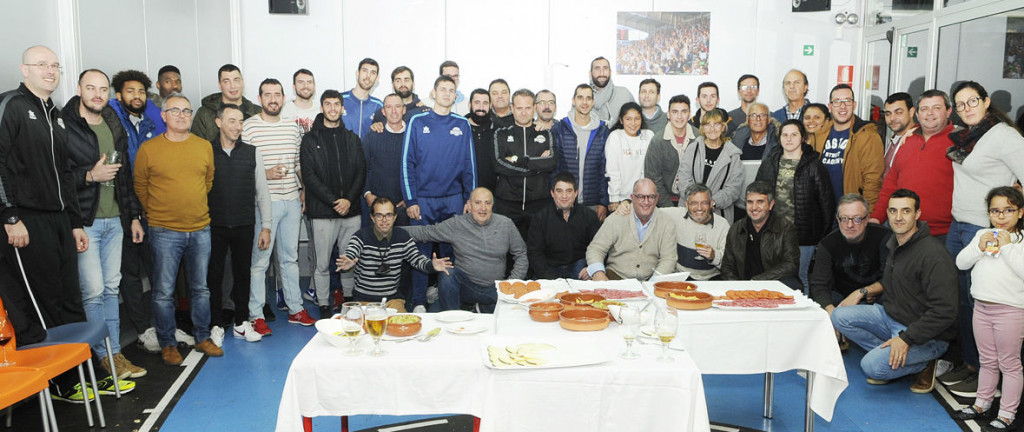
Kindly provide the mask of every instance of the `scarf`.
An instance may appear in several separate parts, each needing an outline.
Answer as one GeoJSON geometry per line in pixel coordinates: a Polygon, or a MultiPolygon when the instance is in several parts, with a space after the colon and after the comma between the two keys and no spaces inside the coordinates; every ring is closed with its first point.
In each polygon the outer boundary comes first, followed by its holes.
{"type": "Polygon", "coordinates": [[[961,129],[951,132],[949,136],[954,145],[949,147],[947,151],[946,157],[956,163],[962,164],[964,160],[973,150],[973,149],[982,136],[986,134],[988,130],[1000,122],[999,120],[990,114],[986,114],[977,126],[966,129],[961,129]]]}

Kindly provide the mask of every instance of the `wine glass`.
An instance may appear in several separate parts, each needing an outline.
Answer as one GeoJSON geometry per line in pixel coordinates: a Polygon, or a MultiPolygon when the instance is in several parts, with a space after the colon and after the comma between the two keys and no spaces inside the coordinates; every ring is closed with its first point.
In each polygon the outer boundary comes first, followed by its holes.
{"type": "Polygon", "coordinates": [[[7,318],[5,314],[0,316],[0,351],[2,351],[2,362],[0,362],[0,367],[10,366],[15,364],[15,362],[7,360],[6,353],[6,345],[12,340],[14,335],[13,330],[10,326],[7,325],[7,318]]]}
{"type": "MultiPolygon", "coordinates": [[[[707,237],[705,233],[700,232],[695,235],[695,248],[703,248],[708,246],[707,237]]],[[[705,258],[698,253],[695,259],[698,260],[705,260],[705,258]]]]}
{"type": "MultiPolygon", "coordinates": [[[[104,165],[110,165],[119,164],[121,161],[121,156],[120,152],[114,150],[104,156],[104,165]]],[[[113,186],[114,184],[113,180],[109,180],[102,183],[105,186],[113,186]]]]}
{"type": "Polygon", "coordinates": [[[675,309],[667,307],[658,311],[654,323],[656,333],[662,344],[662,354],[656,359],[660,362],[673,362],[674,358],[668,354],[668,348],[676,333],[678,325],[678,321],[675,309]]]}
{"type": "Polygon", "coordinates": [[[386,330],[388,318],[387,309],[378,304],[370,304],[365,307],[364,318],[368,332],[374,340],[375,348],[369,355],[379,357],[387,354],[386,351],[381,350],[380,345],[381,339],[386,330]]]}
{"type": "Polygon", "coordinates": [[[638,333],[640,322],[640,318],[639,311],[636,307],[632,307],[628,305],[623,305],[620,309],[619,314],[621,322],[619,327],[619,331],[626,343],[626,350],[619,355],[624,359],[634,359],[639,358],[639,354],[631,350],[638,333]]]}
{"type": "Polygon", "coordinates": [[[349,338],[349,349],[343,353],[349,356],[359,355],[363,351],[356,349],[356,342],[363,327],[364,318],[362,306],[357,302],[347,302],[342,304],[340,312],[340,318],[342,322],[342,327],[345,337],[349,338]]]}

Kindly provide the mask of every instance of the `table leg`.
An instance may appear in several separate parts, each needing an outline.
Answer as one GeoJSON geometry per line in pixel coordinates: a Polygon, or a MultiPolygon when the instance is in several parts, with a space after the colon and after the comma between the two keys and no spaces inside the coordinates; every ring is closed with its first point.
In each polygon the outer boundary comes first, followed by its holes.
{"type": "Polygon", "coordinates": [[[773,410],[774,374],[770,372],[765,372],[764,393],[764,406],[763,417],[769,419],[773,418],[773,410]]]}
{"type": "Polygon", "coordinates": [[[341,432],[347,432],[349,431],[348,416],[341,416],[341,432]]]}
{"type": "Polygon", "coordinates": [[[481,419],[478,417],[474,416],[473,425],[473,431],[475,432],[479,432],[481,419]]]}
{"type": "Polygon", "coordinates": [[[805,432],[813,432],[814,428],[814,414],[811,408],[811,404],[813,388],[813,381],[815,377],[815,373],[808,370],[806,374],[807,385],[806,392],[805,419],[805,432]]]}
{"type": "Polygon", "coordinates": [[[313,428],[312,423],[312,418],[303,416],[302,419],[304,432],[312,432],[313,428]]]}

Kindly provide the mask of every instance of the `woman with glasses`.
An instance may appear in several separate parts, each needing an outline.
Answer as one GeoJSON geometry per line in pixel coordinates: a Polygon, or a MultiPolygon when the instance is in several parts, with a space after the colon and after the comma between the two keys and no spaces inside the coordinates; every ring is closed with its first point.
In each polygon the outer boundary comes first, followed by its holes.
{"type": "MultiPolygon", "coordinates": [[[[1012,185],[1017,180],[1024,178],[1024,140],[1008,117],[992,105],[988,93],[982,85],[973,81],[965,81],[956,86],[953,91],[954,107],[967,128],[952,131],[949,136],[954,145],[947,150],[947,157],[953,161],[953,197],[952,211],[953,219],[947,235],[946,246],[952,255],[956,256],[966,247],[975,243],[974,238],[977,232],[989,225],[989,218],[983,207],[977,205],[979,199],[995,187],[1012,185]]],[[[972,321],[974,299],[970,296],[972,275],[967,271],[960,271],[959,330],[963,360],[966,368],[954,369],[950,376],[942,375],[940,381],[950,386],[950,391],[962,397],[974,397],[978,382],[975,372],[979,366],[977,347],[973,338],[972,321]]]]}
{"type": "MultiPolygon", "coordinates": [[[[705,184],[711,191],[716,203],[715,212],[729,221],[734,221],[735,203],[741,199],[744,180],[744,175],[741,159],[741,151],[724,136],[728,117],[724,110],[717,108],[704,114],[700,120],[700,136],[694,144],[687,147],[683,155],[678,174],[680,191],[695,183],[705,184]]],[[[684,205],[681,199],[680,206],[684,205]]]]}
{"type": "Polygon", "coordinates": [[[756,179],[765,181],[775,186],[775,203],[771,214],[783,217],[795,226],[798,233],[800,249],[800,262],[799,275],[807,294],[808,288],[807,271],[816,246],[829,231],[832,224],[832,216],[835,210],[835,200],[827,170],[821,162],[819,153],[806,143],[807,133],[800,120],[788,120],[781,126],[778,139],[780,145],[771,150],[759,168],[756,179]]]}
{"type": "Polygon", "coordinates": [[[648,125],[642,113],[640,105],[634,102],[630,102],[623,105],[619,111],[618,122],[612,127],[605,147],[606,169],[606,174],[608,178],[609,210],[614,211],[620,202],[628,198],[632,192],[634,182],[644,177],[644,165],[646,153],[654,134],[651,130],[647,129],[648,125]]]}
{"type": "Polygon", "coordinates": [[[980,376],[974,404],[954,413],[954,417],[962,420],[995,418],[987,425],[982,426],[982,431],[1005,431],[1013,424],[1024,386],[1020,352],[1024,329],[1024,236],[1021,231],[1024,226],[1024,195],[1012,186],[1001,186],[991,190],[986,197],[986,201],[991,228],[978,231],[967,246],[957,256],[956,263],[959,269],[970,270],[976,284],[972,285],[971,294],[975,299],[973,311],[973,329],[980,357],[980,376]],[[1001,372],[1002,374],[1002,396],[997,414],[992,405],[1001,372]]]}

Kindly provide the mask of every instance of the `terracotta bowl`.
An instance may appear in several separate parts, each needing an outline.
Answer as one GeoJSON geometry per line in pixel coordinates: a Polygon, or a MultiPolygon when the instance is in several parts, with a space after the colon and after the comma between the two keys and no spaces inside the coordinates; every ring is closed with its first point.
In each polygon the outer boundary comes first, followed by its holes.
{"type": "Polygon", "coordinates": [[[666,297],[667,304],[671,307],[682,310],[701,310],[710,308],[713,300],[713,296],[707,293],[699,291],[689,291],[678,295],[690,297],[696,297],[696,299],[679,299],[670,295],[666,297]]]}
{"type": "Polygon", "coordinates": [[[414,335],[420,332],[422,325],[422,320],[420,316],[409,314],[400,314],[389,317],[387,326],[385,331],[389,335],[396,337],[405,337],[414,335]],[[407,320],[414,317],[415,321],[408,323],[395,323],[396,319],[403,319],[407,320]]]}
{"type": "Polygon", "coordinates": [[[543,302],[532,304],[529,311],[529,315],[534,321],[543,322],[552,322],[559,321],[559,313],[565,308],[564,304],[552,302],[543,302]]]}
{"type": "Polygon", "coordinates": [[[681,294],[686,292],[695,291],[698,287],[694,284],[689,282],[671,281],[665,281],[661,282],[654,283],[655,291],[655,295],[660,298],[667,298],[668,294],[671,293],[681,294]]]}
{"type": "Polygon", "coordinates": [[[564,305],[571,307],[592,307],[585,303],[581,303],[576,300],[587,302],[593,302],[605,300],[604,297],[596,294],[576,293],[568,293],[570,294],[565,294],[559,297],[560,302],[564,305]]]}
{"type": "Polygon", "coordinates": [[[575,308],[564,310],[558,314],[560,318],[559,323],[562,328],[573,331],[596,331],[606,329],[612,319],[607,311],[591,308],[575,308]]]}

